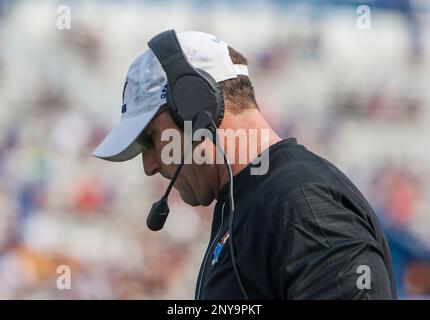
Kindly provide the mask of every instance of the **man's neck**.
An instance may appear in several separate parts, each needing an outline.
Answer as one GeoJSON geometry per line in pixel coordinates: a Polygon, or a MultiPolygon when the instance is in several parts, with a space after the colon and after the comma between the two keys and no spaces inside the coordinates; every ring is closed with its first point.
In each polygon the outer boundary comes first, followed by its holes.
{"type": "MultiPolygon", "coordinates": [[[[282,140],[274,131],[266,121],[257,109],[251,109],[237,115],[228,114],[224,119],[222,124],[219,129],[224,129],[225,135],[234,134],[241,135],[242,140],[239,138],[234,138],[234,148],[229,148],[229,144],[232,144],[233,138],[228,138],[224,139],[224,150],[230,162],[233,177],[250,164],[260,154],[272,145],[282,140]]],[[[229,179],[227,168],[224,162],[218,165],[218,173],[220,189],[228,183],[229,179]]],[[[219,194],[215,197],[218,199],[219,194]]]]}

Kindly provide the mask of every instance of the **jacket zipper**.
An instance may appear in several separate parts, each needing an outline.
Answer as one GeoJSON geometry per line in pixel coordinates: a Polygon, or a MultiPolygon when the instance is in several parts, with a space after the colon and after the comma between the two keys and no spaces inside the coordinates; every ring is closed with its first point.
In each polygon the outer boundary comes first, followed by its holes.
{"type": "Polygon", "coordinates": [[[222,207],[221,219],[221,223],[216,235],[210,245],[205,255],[202,267],[203,267],[198,283],[197,299],[198,300],[200,300],[201,290],[201,288],[206,268],[207,261],[208,257],[212,251],[213,246],[217,240],[219,236],[221,230],[223,226],[225,201],[222,207]]]}

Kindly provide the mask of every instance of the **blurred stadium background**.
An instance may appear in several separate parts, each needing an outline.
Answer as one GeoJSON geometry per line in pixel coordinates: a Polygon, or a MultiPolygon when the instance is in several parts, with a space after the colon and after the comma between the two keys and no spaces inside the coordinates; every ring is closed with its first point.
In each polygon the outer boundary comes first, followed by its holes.
{"type": "Polygon", "coordinates": [[[124,163],[109,163],[91,157],[92,150],[119,119],[123,82],[129,66],[136,56],[146,49],[149,37],[165,29],[205,31],[219,36],[247,57],[260,108],[282,137],[294,136],[308,148],[335,163],[351,177],[371,203],[383,225],[391,247],[399,296],[403,299],[430,298],[430,36],[430,2],[401,0],[345,1],[201,1],[0,1],[0,299],[166,299],[171,298],[192,299],[199,266],[209,238],[212,207],[193,208],[183,204],[176,193],[170,200],[171,214],[162,232],[149,232],[145,223],[148,209],[164,190],[166,182],[157,177],[148,178],[143,173],[141,156],[124,163]],[[56,285],[58,265],[71,266],[71,290],[58,290],[56,285]],[[359,30],[356,25],[358,5],[369,5],[371,10],[371,30],[359,30]],[[71,8],[71,30],[59,30],[56,25],[58,6],[65,4],[71,8]]]}

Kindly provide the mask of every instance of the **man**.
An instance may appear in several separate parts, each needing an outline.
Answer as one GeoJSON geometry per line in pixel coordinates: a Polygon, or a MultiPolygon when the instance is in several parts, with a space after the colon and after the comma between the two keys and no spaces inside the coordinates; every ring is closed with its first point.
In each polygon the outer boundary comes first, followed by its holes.
{"type": "MultiPolygon", "coordinates": [[[[193,206],[208,206],[216,199],[210,240],[197,280],[195,299],[392,299],[396,297],[389,251],[384,235],[371,208],[359,191],[345,175],[331,163],[309,151],[294,138],[281,139],[265,120],[259,110],[247,70],[247,60],[223,41],[209,34],[198,32],[177,33],[180,45],[190,64],[216,81],[224,98],[223,111],[219,117],[218,130],[225,129],[231,132],[245,132],[245,140],[234,137],[232,149],[223,148],[224,136],[218,140],[214,137],[193,143],[190,154],[197,155],[203,150],[206,161],[182,164],[186,151],[179,162],[166,161],[172,150],[166,132],[173,130],[180,135],[181,151],[187,137],[185,126],[177,122],[166,97],[173,90],[158,49],[149,49],[136,59],[129,69],[123,94],[122,119],[94,152],[94,156],[111,161],[127,161],[142,152],[145,174],[150,175],[160,174],[173,182],[183,201],[193,206]],[[221,149],[231,162],[230,166],[214,160],[221,149]],[[246,161],[237,161],[244,152],[249,156],[246,161]],[[255,174],[257,168],[255,158],[260,160],[260,170],[255,174]],[[231,186],[229,173],[234,176],[231,186]]],[[[180,94],[191,97],[195,94],[193,90],[186,90],[180,94]]]]}

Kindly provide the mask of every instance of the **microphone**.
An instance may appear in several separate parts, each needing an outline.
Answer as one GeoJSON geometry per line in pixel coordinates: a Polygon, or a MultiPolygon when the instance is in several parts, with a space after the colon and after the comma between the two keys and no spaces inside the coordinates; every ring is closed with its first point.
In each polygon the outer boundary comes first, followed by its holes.
{"type": "Polygon", "coordinates": [[[148,228],[153,231],[157,231],[163,228],[165,222],[170,211],[169,208],[167,201],[167,198],[163,196],[159,201],[155,202],[152,206],[146,221],[147,223],[148,228]]]}
{"type": "Polygon", "coordinates": [[[147,225],[150,230],[154,231],[158,231],[162,229],[164,225],[170,211],[167,201],[168,196],[180,172],[185,161],[182,159],[181,163],[176,170],[174,175],[168,186],[165,193],[159,201],[155,202],[152,206],[147,218],[147,225]]]}

